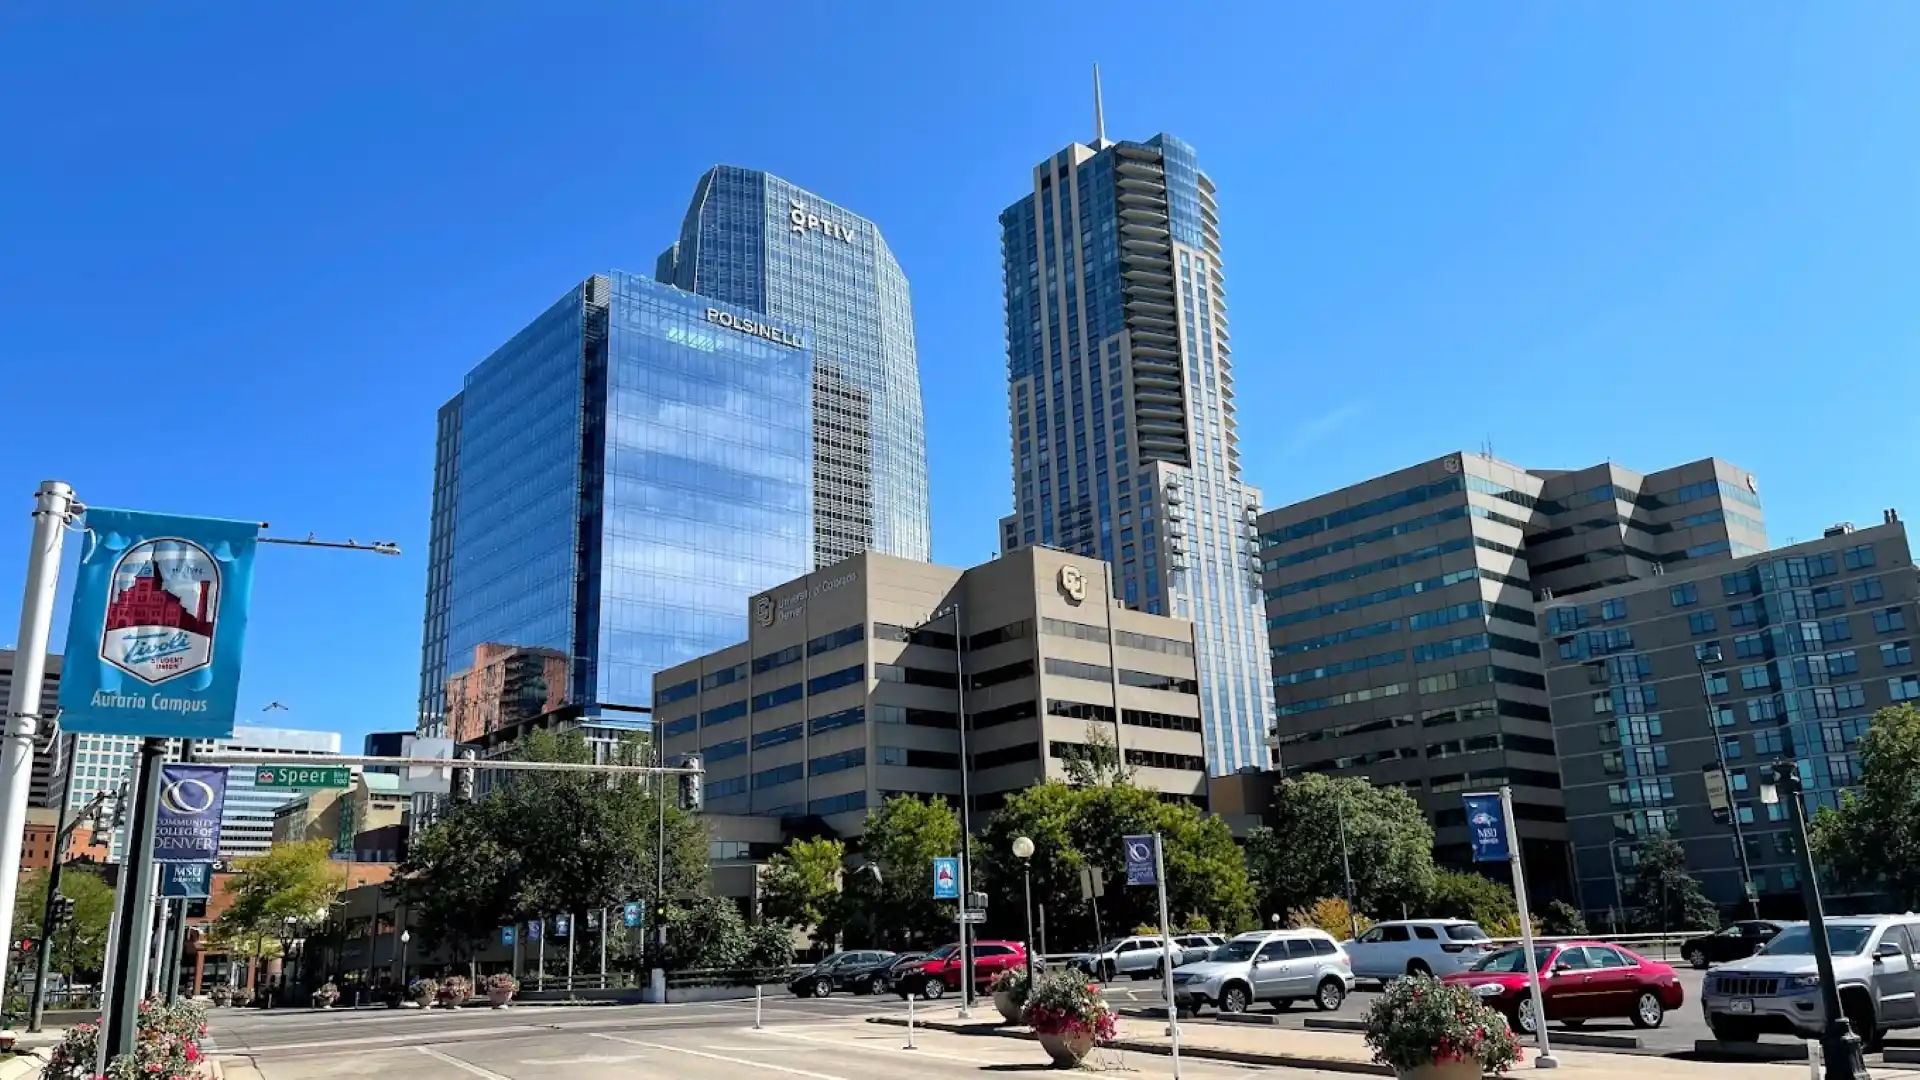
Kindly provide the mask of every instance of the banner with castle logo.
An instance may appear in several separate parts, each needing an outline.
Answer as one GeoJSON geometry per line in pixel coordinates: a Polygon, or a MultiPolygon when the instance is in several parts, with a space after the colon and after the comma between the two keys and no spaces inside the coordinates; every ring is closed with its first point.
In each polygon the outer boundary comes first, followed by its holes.
{"type": "Polygon", "coordinates": [[[90,507],[86,513],[83,555],[75,588],[60,682],[61,729],[66,732],[205,739],[232,735],[258,528],[258,523],[90,507]]]}

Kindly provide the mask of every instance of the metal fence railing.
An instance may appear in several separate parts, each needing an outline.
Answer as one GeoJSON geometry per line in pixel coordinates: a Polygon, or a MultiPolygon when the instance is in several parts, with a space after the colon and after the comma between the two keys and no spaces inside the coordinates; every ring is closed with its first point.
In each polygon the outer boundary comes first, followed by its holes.
{"type": "Polygon", "coordinates": [[[695,969],[668,973],[666,981],[669,989],[685,989],[697,987],[744,987],[774,985],[784,985],[798,968],[790,967],[726,969],[695,969]]]}

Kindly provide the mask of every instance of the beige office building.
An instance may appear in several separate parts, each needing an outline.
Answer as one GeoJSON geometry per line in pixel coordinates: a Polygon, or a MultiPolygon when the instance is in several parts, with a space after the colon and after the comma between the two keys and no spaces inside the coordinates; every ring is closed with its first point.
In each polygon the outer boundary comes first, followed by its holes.
{"type": "Polygon", "coordinates": [[[751,598],[748,641],[658,673],[653,715],[668,761],[699,751],[706,766],[706,808],[714,814],[820,818],[842,835],[859,833],[867,813],[895,793],[942,794],[957,804],[961,789],[960,709],[964,698],[973,806],[980,813],[998,809],[1008,793],[1067,775],[1066,763],[1097,737],[1114,742],[1134,771],[1134,783],[1205,806],[1208,791],[1191,623],[1117,606],[1102,560],[1031,546],[966,571],[867,552],[751,598]]]}

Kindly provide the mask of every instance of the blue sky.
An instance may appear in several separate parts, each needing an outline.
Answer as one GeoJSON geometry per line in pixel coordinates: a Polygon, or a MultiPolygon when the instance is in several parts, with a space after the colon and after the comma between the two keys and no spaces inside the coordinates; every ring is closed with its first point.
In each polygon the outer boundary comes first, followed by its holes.
{"type": "Polygon", "coordinates": [[[269,520],[278,534],[398,540],[403,559],[270,549],[261,560],[241,713],[283,700],[274,721],[348,732],[412,727],[417,684],[434,411],[474,363],[589,272],[645,271],[676,230],[697,176],[716,161],[768,169],[878,221],[912,282],[928,416],[936,558],[959,565],[989,558],[1009,498],[997,213],[1025,190],[1033,163],[1092,130],[1088,67],[1102,63],[1110,136],[1181,135],[1219,185],[1243,438],[1249,475],[1277,505],[1463,447],[1546,468],[1615,460],[1645,470],[1716,452],[1758,474],[1775,544],[1894,505],[1920,515],[1917,320],[1920,68],[1910,62],[1920,7],[1896,4],[1131,4],[554,4],[9,6],[0,16],[0,437],[0,643],[10,642],[35,482],[65,477],[92,503],[269,520]]]}

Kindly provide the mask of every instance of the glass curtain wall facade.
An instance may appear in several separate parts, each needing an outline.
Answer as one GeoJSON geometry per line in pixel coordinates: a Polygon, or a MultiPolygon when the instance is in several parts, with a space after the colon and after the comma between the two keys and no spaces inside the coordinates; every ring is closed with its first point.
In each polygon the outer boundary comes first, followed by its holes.
{"type": "Polygon", "coordinates": [[[624,273],[588,278],[469,374],[462,391],[442,410],[423,660],[420,731],[445,732],[447,683],[487,644],[548,651],[567,657],[567,705],[588,716],[609,710],[645,715],[652,702],[652,674],[743,636],[742,598],[808,570],[812,552],[810,343],[804,330],[624,273]]]}
{"type": "Polygon", "coordinates": [[[1032,191],[1001,214],[1015,512],[1002,520],[1002,551],[1038,544],[1077,552],[1111,562],[1116,598],[1132,608],[1194,621],[1209,770],[1217,775],[1264,766],[1273,705],[1253,526],[1260,495],[1241,475],[1217,208],[1212,180],[1199,170],[1193,147],[1163,133],[1147,141],[1072,144],[1035,169],[1032,191]]]}
{"type": "Polygon", "coordinates": [[[923,411],[908,283],[878,228],[867,220],[769,173],[719,165],[699,181],[678,242],[661,255],[655,267],[658,280],[810,331],[813,348],[813,407],[814,561],[821,568],[868,550],[924,562],[930,559],[930,522],[923,411]]]}

